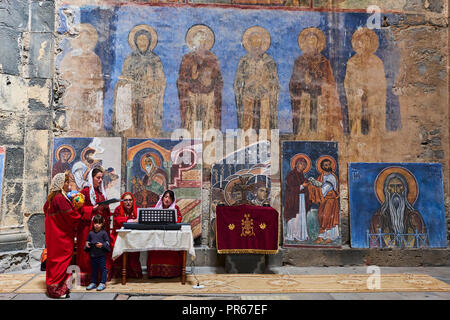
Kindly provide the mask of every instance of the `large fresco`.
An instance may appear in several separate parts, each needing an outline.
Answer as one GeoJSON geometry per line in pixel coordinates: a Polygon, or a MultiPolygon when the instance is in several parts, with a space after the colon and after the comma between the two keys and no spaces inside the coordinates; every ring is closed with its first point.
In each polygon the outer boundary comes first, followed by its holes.
{"type": "MultiPolygon", "coordinates": [[[[117,137],[99,137],[89,138],[67,137],[58,137],[53,140],[51,175],[52,177],[58,173],[69,171],[70,175],[70,184],[72,190],[80,190],[89,185],[88,182],[88,173],[94,168],[99,167],[104,170],[104,176],[103,181],[107,198],[120,198],[121,194],[120,186],[121,184],[121,138],[117,137]]],[[[111,204],[109,208],[114,209],[118,204],[111,204]]]]}
{"type": "Polygon", "coordinates": [[[201,141],[191,140],[145,139],[132,138],[127,140],[126,185],[126,190],[135,194],[137,207],[152,208],[166,189],[174,191],[177,203],[183,216],[182,222],[191,224],[194,239],[201,236],[201,224],[202,150],[201,141]]]}
{"type": "Polygon", "coordinates": [[[338,146],[336,142],[303,141],[282,141],[282,182],[283,232],[284,240],[283,246],[288,247],[292,246],[305,247],[341,247],[340,218],[340,187],[338,157],[338,146]]]}
{"type": "Polygon", "coordinates": [[[447,247],[446,224],[444,202],[442,172],[442,165],[437,163],[349,163],[349,170],[350,220],[351,226],[351,245],[355,248],[443,248],[447,247]]]}
{"type": "MultiPolygon", "coordinates": [[[[352,137],[375,139],[387,131],[395,131],[401,128],[399,100],[392,90],[399,70],[400,53],[388,29],[367,29],[367,21],[371,14],[364,13],[263,10],[242,10],[214,7],[180,7],[118,5],[114,6],[61,6],[58,11],[61,54],[57,55],[56,64],[66,89],[61,103],[67,107],[67,123],[69,131],[79,135],[89,132],[111,131],[129,137],[160,137],[165,133],[181,127],[191,130],[193,121],[201,121],[204,128],[230,129],[243,128],[265,129],[276,128],[282,133],[294,133],[297,139],[328,140],[340,141],[343,135],[352,133],[352,137]],[[89,119],[80,124],[78,119],[89,119]]],[[[401,18],[400,14],[384,14],[392,23],[401,18]]]]}

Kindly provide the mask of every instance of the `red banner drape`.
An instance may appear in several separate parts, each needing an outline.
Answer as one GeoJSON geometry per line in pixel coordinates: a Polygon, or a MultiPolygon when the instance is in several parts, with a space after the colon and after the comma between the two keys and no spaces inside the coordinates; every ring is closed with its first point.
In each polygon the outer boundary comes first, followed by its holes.
{"type": "Polygon", "coordinates": [[[267,254],[275,254],[278,252],[279,238],[279,213],[274,209],[270,207],[266,207],[247,205],[240,205],[238,206],[218,206],[216,209],[216,242],[218,253],[244,253],[267,254]]]}

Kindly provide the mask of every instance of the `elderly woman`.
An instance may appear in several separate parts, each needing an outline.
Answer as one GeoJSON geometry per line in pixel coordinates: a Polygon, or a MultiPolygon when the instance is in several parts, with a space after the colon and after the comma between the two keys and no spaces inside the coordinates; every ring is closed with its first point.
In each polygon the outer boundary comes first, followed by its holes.
{"type": "MultiPolygon", "coordinates": [[[[111,236],[111,245],[113,249],[117,237],[117,230],[121,228],[125,222],[136,222],[137,218],[137,208],[133,194],[129,192],[125,192],[121,197],[120,205],[114,210],[113,224],[113,228],[111,236]]],[[[140,252],[129,252],[127,256],[127,278],[136,278],[141,279],[143,276],[140,261],[140,252]]],[[[122,277],[122,255],[114,260],[112,267],[112,277],[117,278],[122,277]]]]}
{"type": "MultiPolygon", "coordinates": [[[[89,172],[88,181],[89,185],[80,191],[85,197],[84,205],[81,209],[81,215],[82,215],[77,234],[77,264],[80,269],[80,278],[82,286],[87,286],[91,281],[91,267],[89,253],[84,251],[84,246],[89,233],[92,229],[92,217],[99,213],[104,219],[106,232],[110,235],[110,219],[111,213],[108,205],[99,205],[98,203],[106,200],[106,195],[103,183],[103,171],[99,168],[94,168],[89,172]]],[[[111,270],[111,253],[108,253],[106,259],[106,263],[107,271],[111,270]]],[[[108,281],[111,279],[111,275],[108,271],[108,281]]]]}
{"type": "Polygon", "coordinates": [[[74,240],[76,229],[80,219],[80,215],[76,210],[66,194],[70,191],[69,182],[69,175],[66,173],[58,173],[53,178],[51,183],[50,192],[43,208],[45,215],[45,240],[47,249],[46,278],[47,294],[53,298],[69,298],[69,285],[68,281],[71,275],[66,272],[72,261],[74,247],[74,240]]]}

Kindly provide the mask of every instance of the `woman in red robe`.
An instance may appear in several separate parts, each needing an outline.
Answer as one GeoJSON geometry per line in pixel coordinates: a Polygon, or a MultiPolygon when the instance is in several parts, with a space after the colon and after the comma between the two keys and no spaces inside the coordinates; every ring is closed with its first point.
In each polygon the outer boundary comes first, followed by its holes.
{"type": "MultiPolygon", "coordinates": [[[[113,229],[111,235],[111,252],[113,251],[114,245],[117,238],[117,230],[121,228],[125,222],[137,222],[137,208],[133,194],[129,192],[125,192],[121,197],[120,205],[115,210],[113,216],[113,229]]],[[[143,276],[140,261],[140,252],[129,252],[127,255],[127,278],[136,278],[141,279],[143,276]]],[[[112,270],[112,277],[119,278],[122,276],[122,255],[113,261],[112,270]]]]}
{"type": "MultiPolygon", "coordinates": [[[[148,277],[174,277],[181,276],[183,255],[182,251],[154,250],[148,251],[147,264],[147,269],[148,277]]],[[[167,209],[175,209],[177,214],[177,223],[181,223],[182,217],[180,210],[176,203],[175,195],[173,191],[167,189],[163,194],[154,208],[167,209]]]]}
{"type": "Polygon", "coordinates": [[[46,275],[47,295],[52,298],[69,298],[69,281],[71,274],[67,273],[67,269],[71,264],[74,248],[74,239],[78,223],[80,219],[80,215],[76,210],[71,202],[67,197],[66,193],[70,191],[69,182],[69,175],[66,173],[59,173],[53,177],[48,197],[43,209],[45,216],[45,239],[47,250],[46,275]]]}
{"type": "MultiPolygon", "coordinates": [[[[86,187],[80,191],[85,197],[84,205],[81,209],[81,220],[79,224],[77,235],[77,264],[80,269],[80,281],[82,286],[87,286],[91,281],[91,267],[89,253],[84,250],[84,246],[89,233],[92,229],[92,217],[97,214],[99,214],[103,216],[105,223],[105,229],[109,236],[110,233],[110,219],[111,213],[108,205],[98,205],[98,203],[106,200],[106,195],[103,184],[103,171],[99,168],[94,168],[89,174],[88,179],[89,187],[86,187]]],[[[108,272],[108,282],[111,278],[111,252],[108,252],[106,258],[106,265],[108,272]]]]}

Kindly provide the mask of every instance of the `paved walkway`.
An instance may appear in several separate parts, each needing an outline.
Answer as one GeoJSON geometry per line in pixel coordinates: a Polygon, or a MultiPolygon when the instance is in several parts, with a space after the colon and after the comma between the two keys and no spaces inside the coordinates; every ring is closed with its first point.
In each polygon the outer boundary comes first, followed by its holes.
{"type": "MultiPolygon", "coordinates": [[[[186,300],[232,300],[244,302],[250,300],[450,300],[450,292],[391,292],[357,293],[306,293],[284,294],[267,294],[263,295],[251,294],[228,295],[208,294],[186,295],[181,296],[132,294],[110,293],[94,292],[81,293],[75,292],[70,294],[70,300],[186,300]]],[[[309,275],[314,274],[367,274],[367,267],[293,267],[285,266],[283,267],[274,267],[268,270],[269,273],[294,275],[299,274],[309,275]]],[[[386,274],[398,273],[427,274],[450,285],[450,267],[380,267],[381,275],[386,274]]],[[[4,293],[0,295],[0,300],[54,300],[47,297],[45,293],[31,294],[4,293]]],[[[222,268],[200,267],[191,268],[187,266],[187,274],[226,273],[222,268]]],[[[29,269],[18,272],[12,272],[8,274],[24,274],[26,273],[37,274],[45,273],[39,270],[33,269],[29,269]]]]}

